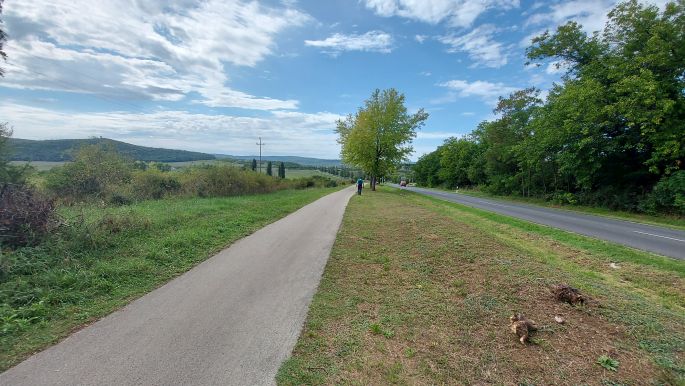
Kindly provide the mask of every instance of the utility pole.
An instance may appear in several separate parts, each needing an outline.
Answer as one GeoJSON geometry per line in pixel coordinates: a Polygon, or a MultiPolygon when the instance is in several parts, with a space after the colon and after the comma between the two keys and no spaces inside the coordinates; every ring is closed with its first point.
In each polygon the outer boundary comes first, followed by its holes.
{"type": "Polygon", "coordinates": [[[259,137],[259,141],[260,142],[256,143],[259,147],[259,172],[261,175],[262,161],[262,146],[266,144],[262,142],[261,137],[259,137]]]}

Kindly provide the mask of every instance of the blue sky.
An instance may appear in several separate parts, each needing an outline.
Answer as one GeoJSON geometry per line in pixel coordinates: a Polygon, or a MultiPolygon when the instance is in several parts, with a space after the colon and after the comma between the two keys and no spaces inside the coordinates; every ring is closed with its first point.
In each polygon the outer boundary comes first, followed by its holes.
{"type": "Polygon", "coordinates": [[[431,115],[414,143],[414,159],[438,146],[445,138],[468,133],[481,121],[490,117],[498,96],[532,85],[546,91],[560,75],[553,66],[526,67],[524,54],[530,38],[569,20],[578,20],[588,32],[601,29],[614,0],[531,1],[519,0],[369,0],[330,1],[122,0],[5,0],[3,20],[8,33],[6,75],[0,82],[0,121],[10,123],[17,138],[48,139],[102,136],[142,145],[241,155],[255,154],[257,136],[264,138],[266,154],[338,158],[339,149],[333,130],[337,119],[356,110],[375,88],[395,87],[406,95],[408,109],[425,108],[431,115]]]}

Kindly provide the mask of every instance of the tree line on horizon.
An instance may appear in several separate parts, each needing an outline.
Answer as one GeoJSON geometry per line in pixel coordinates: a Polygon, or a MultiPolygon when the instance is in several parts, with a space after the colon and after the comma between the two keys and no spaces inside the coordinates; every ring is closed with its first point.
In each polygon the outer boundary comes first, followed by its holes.
{"type": "Polygon", "coordinates": [[[482,122],[469,134],[461,138],[449,138],[434,151],[421,157],[413,168],[416,183],[436,187],[477,187],[495,194],[540,197],[562,203],[595,205],[624,210],[685,214],[685,0],[668,3],[664,9],[630,0],[619,4],[610,13],[604,31],[589,35],[574,21],[534,38],[526,53],[529,60],[537,64],[550,63],[565,72],[560,83],[555,84],[544,102],[538,89],[527,88],[500,99],[494,111],[498,118],[482,122]]]}

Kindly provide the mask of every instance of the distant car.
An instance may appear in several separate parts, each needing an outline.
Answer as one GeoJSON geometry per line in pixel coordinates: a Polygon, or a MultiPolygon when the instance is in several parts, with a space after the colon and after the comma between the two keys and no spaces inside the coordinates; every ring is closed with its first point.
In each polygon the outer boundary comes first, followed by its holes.
{"type": "Polygon", "coordinates": [[[405,180],[401,180],[403,181],[400,181],[400,185],[401,187],[405,187],[407,186],[407,182],[405,180]]]}

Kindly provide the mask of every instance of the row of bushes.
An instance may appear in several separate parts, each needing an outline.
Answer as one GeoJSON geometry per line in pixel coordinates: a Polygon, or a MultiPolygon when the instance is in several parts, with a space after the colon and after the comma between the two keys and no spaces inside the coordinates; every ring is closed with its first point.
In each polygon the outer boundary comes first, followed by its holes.
{"type": "Polygon", "coordinates": [[[291,180],[281,179],[228,165],[204,165],[186,168],[180,171],[171,172],[162,168],[140,168],[110,149],[97,146],[87,146],[78,151],[73,162],[52,170],[45,175],[43,190],[63,203],[69,204],[77,202],[97,200],[108,204],[125,204],[135,201],[166,198],[175,196],[190,197],[217,197],[269,193],[277,190],[321,186],[336,186],[336,181],[320,177],[313,177],[291,180]]]}
{"type": "Polygon", "coordinates": [[[56,204],[70,205],[83,202],[110,205],[126,205],[137,201],[162,199],[172,197],[219,197],[260,194],[287,189],[300,189],[314,187],[336,187],[337,181],[320,176],[289,180],[277,178],[228,165],[205,165],[187,168],[181,171],[167,171],[163,168],[140,168],[133,162],[124,158],[113,149],[96,145],[84,147],[75,154],[73,162],[44,173],[36,185],[0,183],[0,245],[13,247],[34,244],[56,224],[60,222],[55,213],[56,204]]]}

